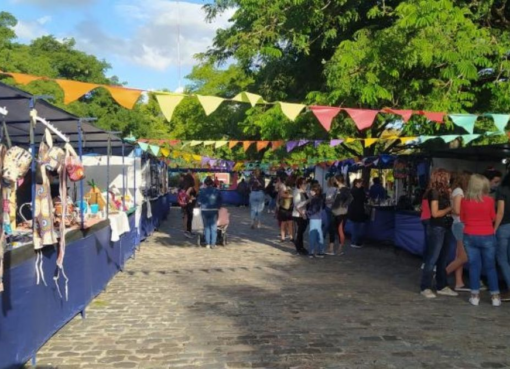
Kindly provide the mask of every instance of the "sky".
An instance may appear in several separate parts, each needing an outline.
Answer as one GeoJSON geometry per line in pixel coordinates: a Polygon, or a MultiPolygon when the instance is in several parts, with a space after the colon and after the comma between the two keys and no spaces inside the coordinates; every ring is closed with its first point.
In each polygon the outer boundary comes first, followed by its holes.
{"type": "Polygon", "coordinates": [[[0,11],[6,11],[14,15],[19,21],[15,29],[19,42],[28,43],[33,39],[45,35],[54,35],[57,39],[72,38],[76,39],[76,48],[106,60],[113,68],[106,74],[118,76],[120,80],[128,82],[129,87],[145,89],[168,89],[176,92],[180,85],[179,73],[182,77],[182,85],[186,84],[185,77],[196,63],[193,56],[197,53],[204,52],[211,46],[217,28],[227,28],[233,11],[225,13],[212,23],[206,22],[202,6],[212,0],[14,0],[0,0],[0,11]],[[180,28],[180,59],[178,55],[178,38],[180,28]]]}

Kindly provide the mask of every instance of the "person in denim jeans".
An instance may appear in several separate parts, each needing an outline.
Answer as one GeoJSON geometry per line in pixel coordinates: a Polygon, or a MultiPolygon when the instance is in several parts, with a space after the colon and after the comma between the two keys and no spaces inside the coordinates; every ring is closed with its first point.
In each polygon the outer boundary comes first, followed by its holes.
{"type": "Polygon", "coordinates": [[[221,191],[214,187],[214,181],[209,177],[207,177],[204,182],[206,187],[200,191],[198,200],[200,204],[202,217],[204,226],[204,235],[207,249],[211,249],[216,246],[217,236],[217,224],[219,208],[221,207],[222,203],[221,191]]]}
{"type": "Polygon", "coordinates": [[[471,174],[468,172],[459,172],[454,177],[452,186],[453,190],[451,198],[452,200],[452,217],[453,219],[452,232],[456,241],[456,258],[446,267],[447,274],[455,273],[455,291],[460,292],[470,291],[464,284],[463,277],[463,266],[467,263],[468,259],[463,242],[464,226],[460,219],[460,214],[461,202],[464,196],[471,174]]]}
{"type": "Polygon", "coordinates": [[[490,185],[488,179],[481,175],[477,174],[473,174],[470,179],[465,197],[462,201],[460,214],[461,220],[465,224],[464,233],[464,243],[469,261],[469,270],[471,294],[469,301],[471,304],[477,306],[480,301],[480,278],[483,268],[487,276],[489,287],[491,293],[493,306],[501,306],[501,301],[499,293],[498,277],[496,267],[496,246],[493,223],[496,217],[494,199],[489,197],[490,185]]]}
{"type": "Polygon", "coordinates": [[[314,184],[311,189],[310,193],[311,197],[306,214],[310,221],[309,226],[309,248],[308,252],[310,259],[315,257],[324,258],[324,237],[322,227],[323,200],[321,194],[321,188],[319,184],[314,184]]]}
{"type": "Polygon", "coordinates": [[[431,213],[429,232],[429,250],[427,250],[427,258],[423,269],[420,287],[422,295],[427,298],[435,298],[436,296],[432,291],[432,281],[434,273],[434,267],[436,267],[436,284],[437,294],[447,296],[457,296],[458,294],[450,289],[447,284],[446,264],[450,249],[452,235],[451,228],[452,220],[450,216],[451,210],[449,181],[450,183],[450,173],[443,169],[437,169],[431,175],[429,186],[426,195],[429,201],[431,213]]]}
{"type": "MultiPolygon", "coordinates": [[[[508,290],[510,287],[510,174],[505,176],[505,177],[501,185],[496,192],[497,212],[495,225],[497,241],[497,251],[496,258],[508,290]]],[[[501,295],[502,301],[510,301],[510,293],[508,292],[501,295]]]]}

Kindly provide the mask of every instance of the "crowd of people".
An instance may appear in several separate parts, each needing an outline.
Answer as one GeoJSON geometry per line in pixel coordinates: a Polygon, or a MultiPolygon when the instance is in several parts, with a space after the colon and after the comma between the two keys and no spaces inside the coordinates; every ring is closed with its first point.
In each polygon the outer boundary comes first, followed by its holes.
{"type": "MultiPolygon", "coordinates": [[[[487,289],[481,281],[482,275],[486,276],[493,306],[500,306],[502,301],[510,301],[510,293],[500,294],[497,264],[506,284],[510,288],[510,174],[502,180],[502,173],[494,169],[487,170],[483,175],[466,172],[452,173],[443,169],[436,169],[431,174],[429,184],[422,198],[422,221],[424,228],[425,248],[420,286],[421,294],[427,298],[434,298],[438,295],[455,296],[462,292],[472,292],[468,302],[474,305],[480,304],[480,291],[487,289]],[[456,243],[455,259],[449,263],[452,240],[456,243]],[[464,283],[464,266],[469,269],[469,284],[464,283]],[[448,275],[454,275],[455,285],[451,289],[448,284],[448,275]]],[[[267,182],[262,172],[254,171],[250,177],[239,182],[237,190],[246,205],[250,207],[251,226],[254,230],[260,228],[264,211],[274,214],[279,227],[280,242],[293,242],[297,254],[315,258],[323,258],[327,256],[342,255],[346,243],[345,226],[348,219],[351,223],[350,247],[357,248],[363,247],[364,227],[368,217],[367,206],[368,199],[383,199],[388,196],[379,178],[374,178],[370,189],[366,190],[361,179],[354,180],[350,189],[342,175],[330,176],[324,189],[317,181],[310,178],[290,176],[276,176],[267,182]],[[308,228],[308,248],[303,242],[308,228]]],[[[203,220],[205,239],[208,249],[216,246],[216,224],[222,201],[221,192],[212,178],[207,177],[202,185],[193,175],[187,174],[182,179],[178,199],[183,215],[185,236],[191,238],[193,210],[199,204],[203,220]]]]}
{"type": "Polygon", "coordinates": [[[510,294],[500,294],[497,265],[499,265],[505,284],[510,288],[510,175],[506,176],[502,182],[502,172],[489,168],[483,175],[469,172],[451,173],[443,169],[435,169],[431,175],[429,185],[423,196],[422,207],[422,222],[424,226],[426,244],[421,282],[421,294],[427,298],[435,298],[437,294],[447,296],[457,296],[461,292],[472,292],[468,302],[476,306],[480,304],[480,291],[487,289],[481,281],[482,274],[486,276],[493,306],[500,306],[502,301],[510,301],[510,294]],[[455,259],[448,265],[450,247],[453,238],[456,243],[455,259]],[[466,263],[469,271],[469,287],[464,284],[463,271],[466,263]],[[453,289],[448,286],[448,275],[455,274],[455,285],[453,289]],[[436,293],[432,289],[434,277],[436,284],[436,293]]]}

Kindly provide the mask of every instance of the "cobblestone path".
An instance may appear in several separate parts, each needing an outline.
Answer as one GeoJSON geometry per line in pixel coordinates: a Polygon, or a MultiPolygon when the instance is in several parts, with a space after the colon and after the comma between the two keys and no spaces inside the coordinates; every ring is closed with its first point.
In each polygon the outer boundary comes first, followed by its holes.
{"type": "Polygon", "coordinates": [[[127,263],[125,272],[117,275],[102,294],[87,308],[87,319],[75,318],[44,346],[38,356],[38,368],[376,368],[510,368],[510,304],[493,309],[486,294],[480,307],[469,306],[466,294],[458,298],[439,297],[429,302],[418,294],[420,260],[390,246],[375,245],[360,249],[348,249],[344,256],[313,260],[293,255],[291,244],[278,242],[275,220],[266,214],[263,228],[257,231],[250,230],[247,209],[233,208],[229,245],[212,250],[197,247],[182,236],[179,210],[172,209],[170,219],[151,239],[144,243],[136,258],[127,263]]]}

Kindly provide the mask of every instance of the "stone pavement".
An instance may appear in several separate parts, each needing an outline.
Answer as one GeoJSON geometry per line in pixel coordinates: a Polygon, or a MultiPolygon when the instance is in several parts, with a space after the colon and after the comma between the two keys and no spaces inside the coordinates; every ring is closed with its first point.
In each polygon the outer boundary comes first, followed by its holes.
{"type": "Polygon", "coordinates": [[[315,260],[293,255],[291,244],[278,242],[275,219],[265,214],[263,229],[250,230],[247,209],[231,208],[230,245],[212,250],[201,248],[183,237],[178,209],[173,208],[168,222],[149,240],[143,244],[135,259],[128,262],[124,273],[119,273],[89,307],[85,321],[78,316],[53,337],[38,353],[38,368],[370,368],[510,368],[510,304],[493,309],[486,294],[480,307],[469,306],[466,294],[458,298],[439,297],[431,302],[418,295],[420,260],[390,246],[374,245],[359,250],[348,249],[344,256],[315,260]]]}

